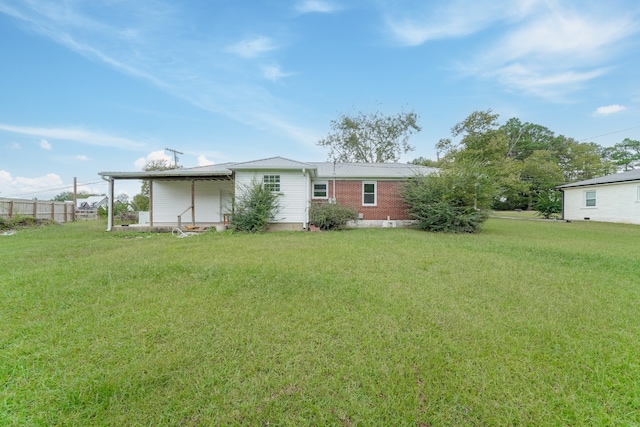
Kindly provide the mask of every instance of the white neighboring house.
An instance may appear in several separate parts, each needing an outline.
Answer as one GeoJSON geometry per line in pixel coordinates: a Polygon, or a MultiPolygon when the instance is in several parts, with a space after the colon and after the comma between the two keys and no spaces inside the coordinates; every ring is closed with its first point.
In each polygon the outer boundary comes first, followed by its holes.
{"type": "Polygon", "coordinates": [[[568,184],[558,187],[563,195],[563,220],[590,220],[595,221],[640,224],[640,168],[629,171],[583,181],[568,184]]]}
{"type": "Polygon", "coordinates": [[[81,210],[97,211],[101,207],[107,207],[108,203],[108,197],[103,195],[104,196],[90,196],[86,198],[78,198],[77,201],[76,209],[81,210]]]}

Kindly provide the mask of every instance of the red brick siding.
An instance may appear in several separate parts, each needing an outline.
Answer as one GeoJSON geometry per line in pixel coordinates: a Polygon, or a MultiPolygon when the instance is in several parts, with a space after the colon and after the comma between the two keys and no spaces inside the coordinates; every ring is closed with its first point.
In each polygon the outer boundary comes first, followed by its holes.
{"type": "MultiPolygon", "coordinates": [[[[402,182],[396,181],[375,181],[377,185],[377,206],[362,206],[362,180],[337,180],[335,183],[335,196],[333,194],[333,181],[328,182],[329,198],[335,197],[337,201],[339,203],[353,208],[358,212],[363,214],[363,220],[386,220],[388,216],[393,220],[397,220],[410,219],[406,212],[407,207],[402,200],[400,194],[402,182]]],[[[315,201],[324,201],[321,199],[312,199],[315,201]]]]}

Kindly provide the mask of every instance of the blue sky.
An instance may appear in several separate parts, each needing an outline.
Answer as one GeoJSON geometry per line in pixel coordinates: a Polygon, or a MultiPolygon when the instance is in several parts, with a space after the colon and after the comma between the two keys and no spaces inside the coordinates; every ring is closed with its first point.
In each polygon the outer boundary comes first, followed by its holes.
{"type": "MultiPolygon", "coordinates": [[[[328,152],[315,143],[330,132],[330,121],[343,113],[416,111],[423,130],[410,141],[417,148],[403,157],[403,162],[419,157],[435,158],[435,142],[450,135],[450,128],[474,111],[492,109],[504,124],[511,117],[545,126],[556,133],[609,146],[625,138],[640,139],[640,5],[637,1],[471,0],[261,0],[0,0],[0,197],[48,199],[61,192],[71,190],[74,176],[86,191],[104,193],[107,187],[96,174],[101,171],[136,171],[149,160],[170,156],[165,147],[180,150],[179,163],[182,167],[282,156],[301,161],[323,161],[328,152]]],[[[140,183],[117,183],[115,192],[138,193],[140,183]]]]}

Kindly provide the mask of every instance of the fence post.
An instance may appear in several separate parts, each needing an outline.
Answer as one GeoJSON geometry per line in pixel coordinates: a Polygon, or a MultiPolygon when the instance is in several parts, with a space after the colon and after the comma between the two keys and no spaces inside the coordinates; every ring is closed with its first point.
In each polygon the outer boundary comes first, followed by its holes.
{"type": "Polygon", "coordinates": [[[13,215],[14,201],[12,200],[10,200],[9,205],[9,219],[12,219],[13,215]]]}
{"type": "Polygon", "coordinates": [[[52,202],[51,205],[51,220],[55,221],[55,202],[52,202]]]}
{"type": "Polygon", "coordinates": [[[36,201],[34,201],[33,211],[33,215],[34,219],[37,219],[37,212],[38,202],[36,201]]]}

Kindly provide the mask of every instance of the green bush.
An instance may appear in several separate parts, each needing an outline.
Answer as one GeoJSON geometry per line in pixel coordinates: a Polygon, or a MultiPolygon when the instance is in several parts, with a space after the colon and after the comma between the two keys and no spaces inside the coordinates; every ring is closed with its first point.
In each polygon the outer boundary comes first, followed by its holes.
{"type": "Polygon", "coordinates": [[[353,209],[347,206],[322,202],[315,202],[311,204],[309,216],[310,222],[313,225],[323,230],[331,230],[344,229],[348,221],[358,219],[357,212],[353,209]]]}
{"type": "Polygon", "coordinates": [[[252,233],[265,231],[269,223],[273,221],[276,213],[279,208],[278,203],[277,194],[265,188],[261,182],[252,181],[252,183],[240,189],[240,193],[236,196],[235,205],[230,222],[230,229],[234,231],[252,233]]]}
{"type": "Polygon", "coordinates": [[[491,202],[491,194],[490,187],[482,177],[460,171],[449,170],[426,176],[413,177],[405,186],[402,191],[403,200],[409,207],[408,211],[410,216],[417,221],[417,227],[423,230],[438,232],[471,233],[477,232],[488,217],[488,207],[491,202]]]}
{"type": "Polygon", "coordinates": [[[534,208],[537,212],[537,214],[544,217],[548,219],[555,215],[561,214],[562,210],[562,202],[561,197],[559,191],[555,190],[548,190],[539,193],[535,205],[534,203],[534,208]]]}

